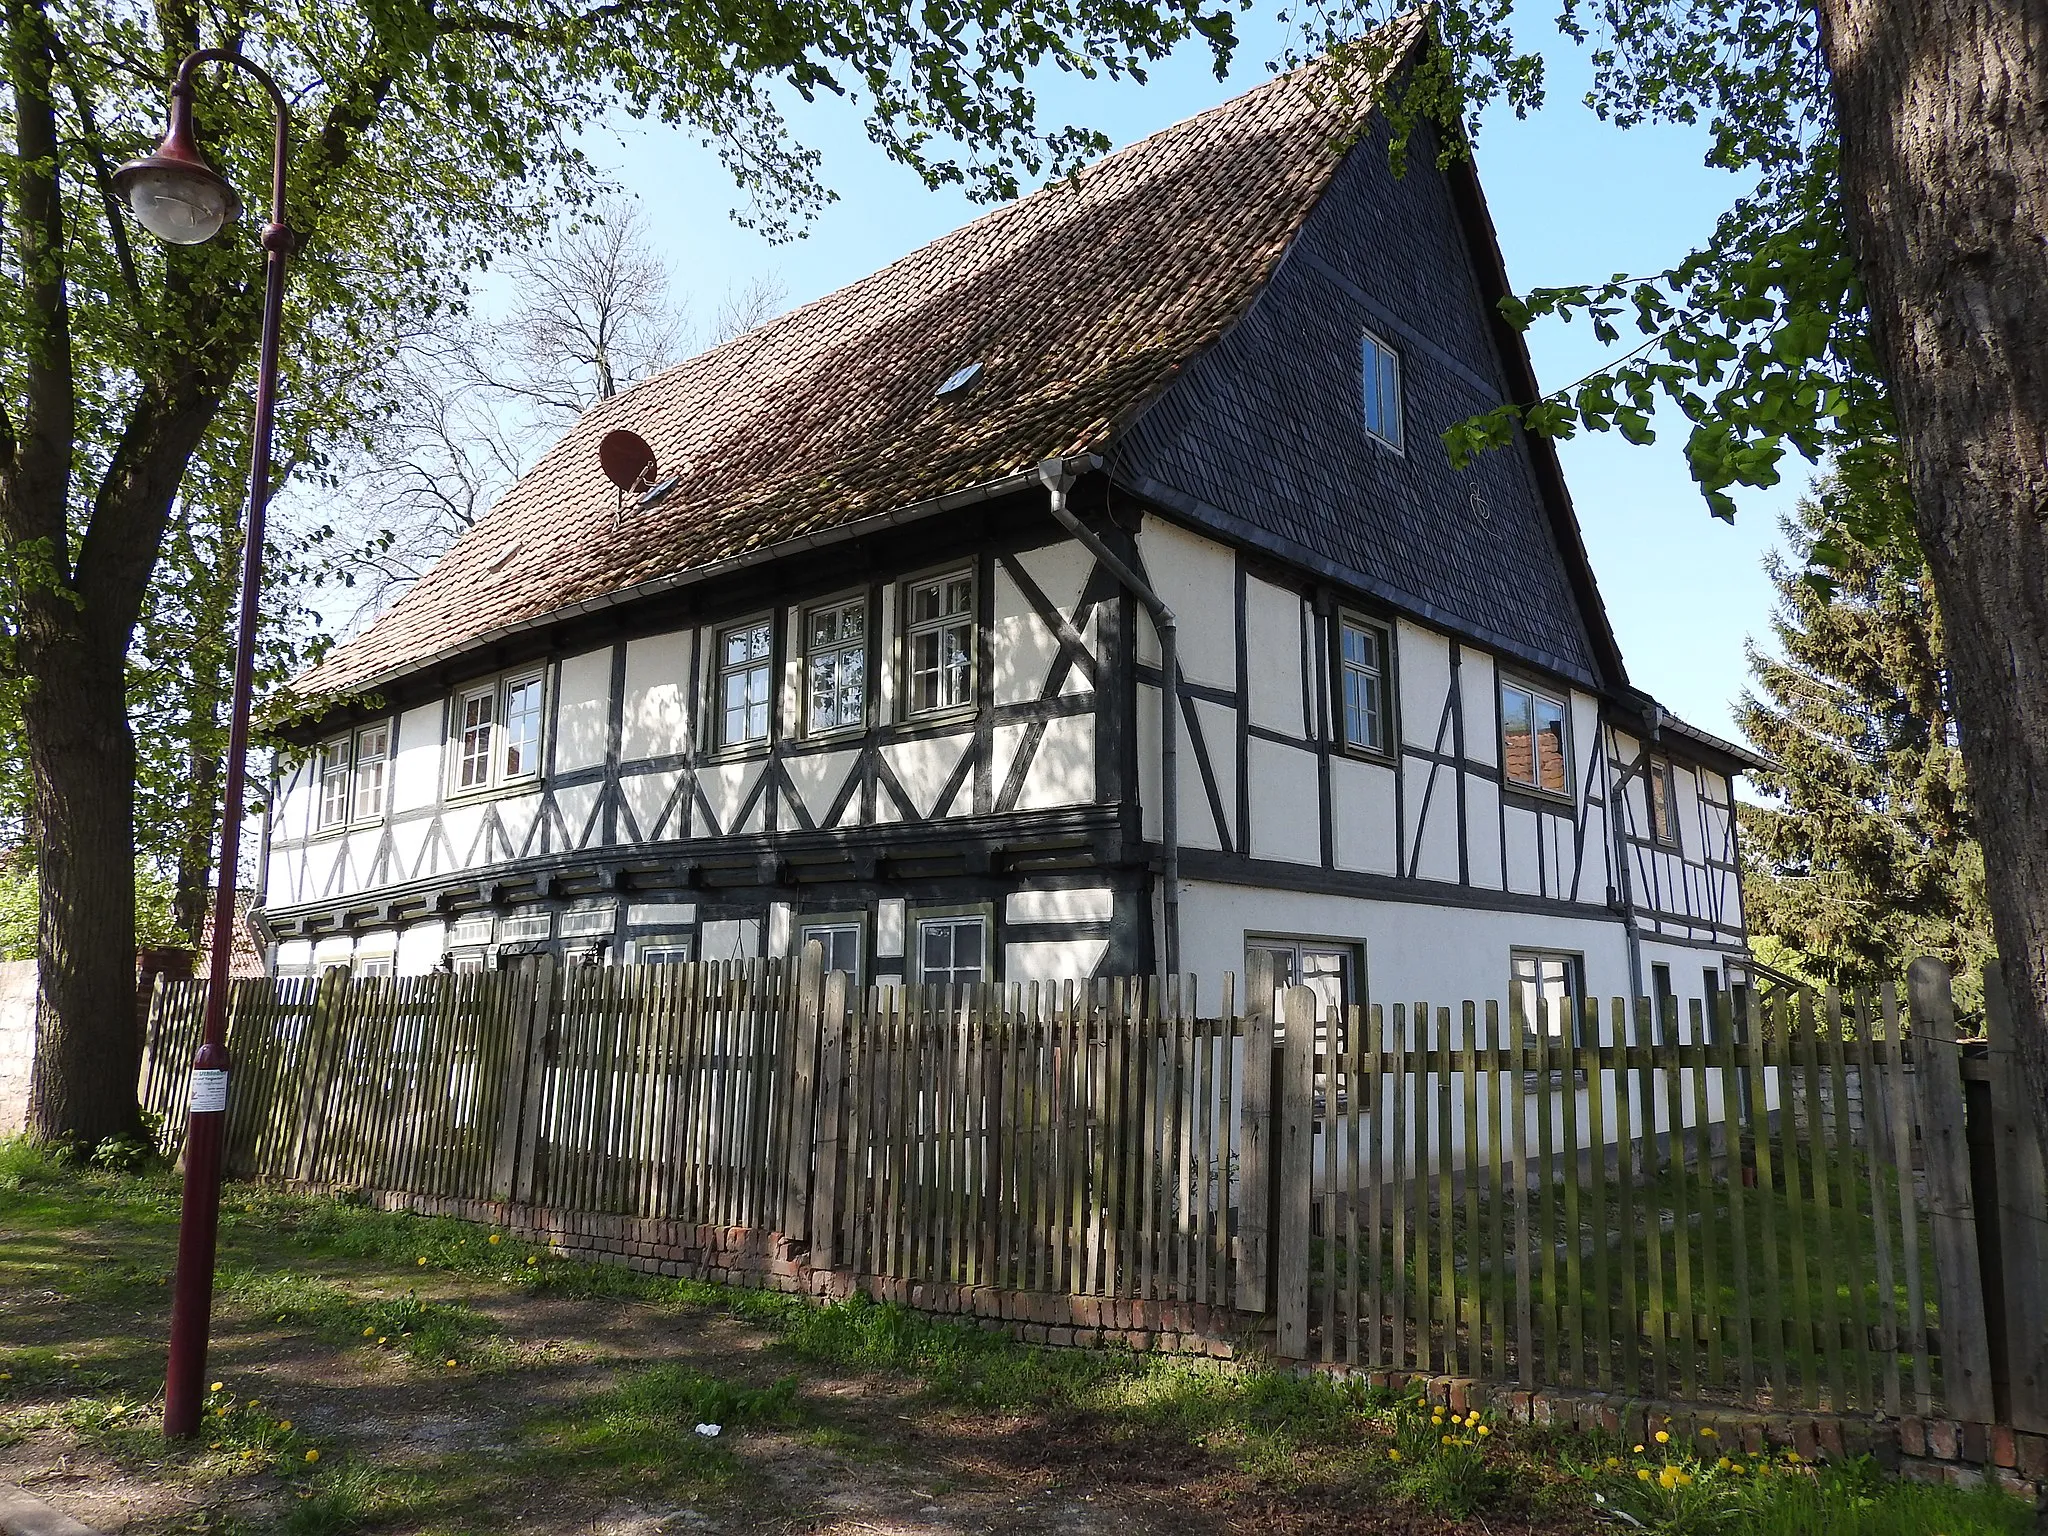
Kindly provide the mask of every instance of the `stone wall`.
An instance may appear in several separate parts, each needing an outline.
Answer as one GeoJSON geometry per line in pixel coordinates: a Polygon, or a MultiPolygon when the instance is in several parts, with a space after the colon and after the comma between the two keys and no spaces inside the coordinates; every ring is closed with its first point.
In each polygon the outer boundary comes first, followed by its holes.
{"type": "Polygon", "coordinates": [[[31,1070],[35,1045],[37,970],[34,960],[0,962],[0,1136],[17,1134],[25,1127],[31,1070]]]}

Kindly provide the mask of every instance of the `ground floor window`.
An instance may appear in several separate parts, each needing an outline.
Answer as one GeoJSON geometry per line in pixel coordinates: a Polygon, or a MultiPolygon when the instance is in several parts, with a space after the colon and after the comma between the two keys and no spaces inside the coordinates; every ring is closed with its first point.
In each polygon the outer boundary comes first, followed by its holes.
{"type": "Polygon", "coordinates": [[[988,921],[985,915],[918,915],[915,930],[916,981],[928,985],[980,985],[987,977],[988,921]]]}
{"type": "Polygon", "coordinates": [[[487,970],[487,958],[483,950],[477,949],[451,951],[448,956],[448,967],[451,972],[458,974],[478,973],[487,970]]]}
{"type": "Polygon", "coordinates": [[[394,955],[387,953],[377,955],[356,957],[351,964],[352,974],[357,977],[388,977],[394,975],[395,961],[394,955]]]}
{"type": "Polygon", "coordinates": [[[1255,956],[1263,953],[1273,957],[1276,1018],[1282,1009],[1284,990],[1300,984],[1316,994],[1319,1016],[1327,1017],[1331,1009],[1342,1010],[1360,1000],[1359,978],[1362,973],[1361,945],[1346,942],[1249,935],[1246,941],[1247,974],[1255,956]]]}
{"type": "Polygon", "coordinates": [[[1511,954],[1510,1014],[1522,1024],[1525,1040],[1533,1045],[1546,1035],[1555,1043],[1576,1044],[1581,1038],[1580,1020],[1584,993],[1582,957],[1572,954],[1519,949],[1511,954]]]}
{"type": "Polygon", "coordinates": [[[640,964],[685,964],[693,959],[693,946],[688,935],[671,935],[637,939],[634,944],[634,960],[640,964]]]}
{"type": "Polygon", "coordinates": [[[857,989],[863,981],[862,950],[863,921],[859,917],[846,916],[803,920],[798,926],[797,953],[800,958],[805,945],[814,939],[822,946],[824,972],[844,972],[857,989]]]}

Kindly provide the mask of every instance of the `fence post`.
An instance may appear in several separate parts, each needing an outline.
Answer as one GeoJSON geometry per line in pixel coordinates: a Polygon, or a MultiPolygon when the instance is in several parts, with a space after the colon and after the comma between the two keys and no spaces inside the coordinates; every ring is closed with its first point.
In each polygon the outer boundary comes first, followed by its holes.
{"type": "Polygon", "coordinates": [[[813,1270],[836,1268],[842,1100],[845,1073],[848,975],[836,970],[826,977],[820,1026],[816,1112],[813,1123],[815,1168],[810,1225],[813,1270]]]}
{"type": "Polygon", "coordinates": [[[2048,1434],[2048,1171],[2023,1098],[2010,1003],[2001,966],[1994,960],[1984,967],[1993,1147],[1997,1197],[1991,1219],[1995,1222],[2003,1307],[2004,1376],[2009,1392],[2009,1422],[2019,1431],[2048,1434]]]}
{"type": "Polygon", "coordinates": [[[334,965],[321,972],[308,1024],[307,1058],[310,1066],[300,1104],[298,1133],[293,1162],[293,1179],[298,1182],[311,1182],[317,1167],[320,1148],[324,1138],[333,1074],[340,1058],[340,1025],[348,968],[334,965]]]}
{"type": "Polygon", "coordinates": [[[1239,1309],[1251,1312],[1266,1312],[1269,1304],[1269,1223],[1271,1180],[1274,966],[1270,951],[1256,950],[1247,958],[1242,1101],[1243,1113],[1240,1179],[1240,1241],[1238,1255],[1237,1292],[1239,1309]]]}
{"type": "Polygon", "coordinates": [[[1279,1115],[1276,1220],[1276,1353],[1286,1359],[1302,1359],[1308,1355],[1308,1290],[1310,1259],[1310,1216],[1313,1199],[1313,1068],[1317,1015],[1316,996],[1308,987],[1294,986],[1285,993],[1285,1023],[1277,1097],[1279,1115]]]}
{"type": "Polygon", "coordinates": [[[1981,1271],[1972,1198],[1964,1100],[1949,974],[1942,962],[1924,956],[1911,962],[1908,972],[1909,1004],[1918,1046],[1917,1094],[1927,1178],[1929,1212],[1939,1293],[1943,1388],[1950,1417],[1987,1423],[1995,1417],[1981,1271]]]}
{"type": "Polygon", "coordinates": [[[508,1059],[507,1105],[516,1105],[516,1113],[508,1122],[513,1128],[510,1155],[512,1172],[508,1184],[509,1198],[514,1204],[532,1204],[539,1150],[539,1140],[550,1039],[557,1028],[554,958],[545,953],[516,961],[513,984],[522,1016],[518,1048],[508,1059]]]}
{"type": "Polygon", "coordinates": [[[814,1135],[815,1075],[824,981],[822,944],[814,938],[804,942],[799,963],[794,1021],[789,1037],[793,1054],[789,1098],[785,1121],[785,1160],[780,1228],[784,1236],[796,1242],[807,1242],[814,1135]]]}

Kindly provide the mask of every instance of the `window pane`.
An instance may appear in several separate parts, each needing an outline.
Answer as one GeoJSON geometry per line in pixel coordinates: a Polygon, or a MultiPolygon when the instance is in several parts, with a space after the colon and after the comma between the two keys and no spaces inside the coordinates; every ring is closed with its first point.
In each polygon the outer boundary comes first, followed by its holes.
{"type": "Polygon", "coordinates": [[[1380,376],[1380,408],[1382,423],[1382,435],[1392,446],[1399,447],[1402,441],[1401,409],[1398,355],[1390,350],[1383,350],[1381,355],[1380,376]]]}
{"type": "Polygon", "coordinates": [[[369,818],[380,816],[384,810],[389,739],[389,726],[379,726],[360,732],[357,741],[354,817],[369,818]]]}
{"type": "Polygon", "coordinates": [[[496,698],[495,690],[470,695],[464,702],[458,778],[459,787],[469,788],[488,784],[495,730],[496,698]]]}
{"type": "Polygon", "coordinates": [[[1537,783],[1532,736],[1534,698],[1528,691],[1504,685],[1501,690],[1502,723],[1504,750],[1503,772],[1508,781],[1532,786],[1537,783]]]}
{"type": "Polygon", "coordinates": [[[320,757],[320,785],[319,824],[323,826],[335,825],[347,820],[349,789],[349,750],[346,741],[323,748],[320,757]]]}
{"type": "Polygon", "coordinates": [[[1568,787],[1568,779],[1564,711],[1558,702],[1537,695],[1535,702],[1537,764],[1540,787],[1554,793],[1565,793],[1568,787]]]}
{"type": "Polygon", "coordinates": [[[504,774],[508,777],[520,777],[537,773],[541,715],[542,686],[539,678],[527,678],[507,684],[504,717],[504,774]]]}

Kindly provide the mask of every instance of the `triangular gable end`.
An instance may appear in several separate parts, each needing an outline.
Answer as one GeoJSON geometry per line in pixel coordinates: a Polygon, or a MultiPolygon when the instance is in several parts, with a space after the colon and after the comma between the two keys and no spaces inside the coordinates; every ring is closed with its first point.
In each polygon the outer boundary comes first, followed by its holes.
{"type": "Polygon", "coordinates": [[[1524,661],[1599,689],[1620,690],[1627,680],[1551,443],[1526,437],[1455,472],[1439,435],[1450,424],[1503,402],[1535,399],[1535,377],[1522,339],[1496,308],[1508,288],[1496,237],[1469,157],[1439,169],[1434,131],[1418,128],[1404,177],[1391,175],[1383,121],[1351,149],[1268,282],[1234,326],[1191,362],[1135,418],[1106,457],[1119,484],[1187,520],[1257,547],[1524,661]],[[1402,359],[1403,451],[1396,452],[1366,435],[1363,422],[1362,343],[1368,331],[1396,349],[1402,359]]]}

